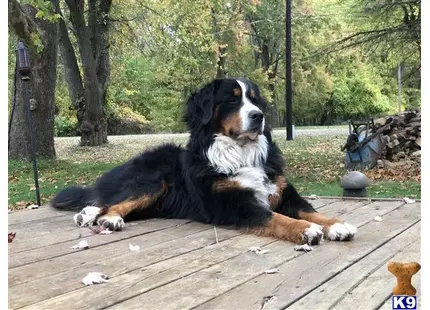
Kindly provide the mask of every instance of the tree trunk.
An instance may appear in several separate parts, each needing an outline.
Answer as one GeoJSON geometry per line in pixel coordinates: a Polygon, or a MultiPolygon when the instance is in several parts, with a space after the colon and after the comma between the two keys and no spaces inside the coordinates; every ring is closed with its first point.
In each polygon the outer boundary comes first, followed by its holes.
{"type": "MultiPolygon", "coordinates": [[[[79,69],[77,60],[74,49],[69,36],[67,26],[63,18],[58,21],[59,40],[58,40],[60,52],[61,59],[64,66],[66,82],[67,82],[69,95],[71,99],[73,108],[77,111],[77,118],[80,119],[84,109],[85,105],[85,93],[83,84],[79,69]]],[[[62,15],[58,1],[57,0],[56,11],[58,14],[62,15]]]]}
{"type": "MultiPolygon", "coordinates": [[[[36,9],[28,5],[23,5],[21,11],[17,14],[24,14],[29,21],[35,24],[40,31],[39,35],[43,43],[44,47],[42,52],[38,54],[34,52],[34,47],[28,46],[31,51],[32,58],[31,61],[32,68],[29,82],[23,82],[19,73],[17,78],[16,104],[14,114],[12,118],[9,153],[9,158],[20,159],[31,159],[30,136],[27,114],[27,102],[25,102],[25,85],[22,83],[27,83],[32,113],[35,148],[37,156],[49,158],[55,158],[54,137],[54,120],[57,54],[57,27],[56,23],[35,19],[36,9]]],[[[14,27],[27,27],[23,24],[19,24],[11,25],[11,21],[9,24],[17,35],[22,31],[14,27]]]]}
{"type": "Polygon", "coordinates": [[[107,128],[104,110],[107,86],[110,70],[104,70],[109,67],[108,46],[106,37],[108,29],[107,21],[111,4],[111,0],[100,0],[98,9],[96,6],[97,0],[88,0],[88,25],[86,25],[83,8],[74,0],[66,0],[70,13],[70,20],[74,28],[77,40],[83,71],[83,76],[85,100],[78,110],[78,120],[80,124],[81,140],[81,145],[92,146],[102,145],[107,142],[107,128]]]}

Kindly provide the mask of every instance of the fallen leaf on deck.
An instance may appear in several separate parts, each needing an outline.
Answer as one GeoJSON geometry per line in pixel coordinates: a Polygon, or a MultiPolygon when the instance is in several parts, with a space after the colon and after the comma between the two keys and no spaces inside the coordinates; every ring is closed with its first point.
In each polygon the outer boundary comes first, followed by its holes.
{"type": "Polygon", "coordinates": [[[314,249],[307,244],[302,244],[304,245],[296,245],[294,248],[295,251],[300,251],[309,252],[313,250],[314,249]]]}
{"type": "Polygon", "coordinates": [[[129,250],[132,251],[139,251],[140,249],[141,248],[137,245],[135,245],[129,244],[129,250]]]}
{"type": "Polygon", "coordinates": [[[313,194],[312,193],[309,197],[309,199],[310,199],[314,200],[318,198],[317,195],[313,194]]]}
{"type": "Polygon", "coordinates": [[[87,241],[85,240],[83,240],[78,243],[78,244],[71,247],[73,249],[88,249],[89,247],[89,245],[87,241]]]}
{"type": "Polygon", "coordinates": [[[102,273],[98,272],[89,272],[87,276],[82,279],[82,282],[86,285],[99,284],[105,282],[107,282],[108,276],[102,273]]]}
{"type": "Polygon", "coordinates": [[[264,250],[259,247],[251,247],[247,250],[253,252],[256,254],[265,254],[271,251],[267,249],[264,249],[264,250]]]}
{"type": "Polygon", "coordinates": [[[11,243],[14,239],[16,235],[16,233],[8,233],[8,243],[11,243]]]}
{"type": "Polygon", "coordinates": [[[381,222],[383,221],[383,218],[380,216],[376,216],[374,219],[374,221],[381,222]]]}
{"type": "Polygon", "coordinates": [[[111,234],[114,232],[110,230],[102,230],[98,233],[104,235],[111,234]]]}
{"type": "Polygon", "coordinates": [[[415,203],[416,201],[407,197],[405,197],[404,196],[403,201],[407,204],[415,203]]]}
{"type": "Polygon", "coordinates": [[[264,272],[264,273],[269,274],[279,273],[279,269],[277,268],[271,268],[273,269],[269,269],[265,271],[264,272]]]}
{"type": "Polygon", "coordinates": [[[28,206],[25,208],[30,209],[38,209],[41,207],[35,204],[33,204],[28,206]]]}
{"type": "Polygon", "coordinates": [[[95,234],[100,234],[104,235],[111,234],[114,232],[109,230],[104,230],[100,227],[93,227],[89,226],[89,229],[95,234]]]}

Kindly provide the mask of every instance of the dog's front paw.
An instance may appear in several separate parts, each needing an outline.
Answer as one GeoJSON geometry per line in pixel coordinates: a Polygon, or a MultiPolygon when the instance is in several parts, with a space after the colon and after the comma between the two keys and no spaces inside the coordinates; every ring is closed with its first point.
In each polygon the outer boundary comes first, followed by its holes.
{"type": "Polygon", "coordinates": [[[327,236],[329,240],[338,241],[348,241],[352,240],[357,231],[356,227],[350,224],[346,223],[335,223],[328,228],[327,232],[327,236]]]}
{"type": "Polygon", "coordinates": [[[304,243],[306,243],[310,245],[316,245],[320,244],[323,240],[323,227],[317,224],[313,223],[309,226],[309,227],[304,230],[303,235],[303,239],[304,243]]]}
{"type": "Polygon", "coordinates": [[[98,224],[104,228],[113,231],[117,231],[122,230],[125,226],[125,224],[123,218],[117,215],[104,215],[98,219],[98,224]]]}
{"type": "Polygon", "coordinates": [[[101,208],[93,206],[88,206],[84,208],[83,208],[81,212],[74,215],[73,219],[75,224],[80,227],[92,226],[100,212],[101,212],[101,208]]]}

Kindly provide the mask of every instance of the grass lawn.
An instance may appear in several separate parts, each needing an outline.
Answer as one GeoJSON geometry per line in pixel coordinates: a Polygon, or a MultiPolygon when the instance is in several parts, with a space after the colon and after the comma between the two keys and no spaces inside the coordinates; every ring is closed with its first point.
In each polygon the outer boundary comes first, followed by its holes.
{"type": "MultiPolygon", "coordinates": [[[[162,137],[138,136],[129,137],[127,136],[111,138],[110,143],[104,146],[94,148],[77,146],[78,138],[66,138],[56,139],[56,149],[58,160],[38,160],[40,190],[43,204],[48,202],[50,197],[64,187],[75,184],[89,185],[105,171],[128,159],[149,147],[155,146],[165,142],[172,142],[180,144],[186,144],[186,137],[167,135],[162,137]]],[[[347,135],[313,136],[297,136],[294,141],[285,141],[284,136],[276,133],[274,137],[286,158],[287,166],[285,173],[287,177],[303,195],[334,196],[342,196],[342,190],[338,184],[339,178],[346,173],[343,165],[344,156],[339,147],[344,144],[347,135]]],[[[365,173],[375,179],[368,189],[369,197],[381,197],[400,198],[406,196],[419,199],[421,194],[419,171],[417,167],[396,173],[380,170],[370,173],[365,173]]],[[[9,161],[8,169],[9,191],[8,203],[10,209],[19,209],[35,202],[35,194],[32,165],[28,162],[20,161],[9,161]]]]}

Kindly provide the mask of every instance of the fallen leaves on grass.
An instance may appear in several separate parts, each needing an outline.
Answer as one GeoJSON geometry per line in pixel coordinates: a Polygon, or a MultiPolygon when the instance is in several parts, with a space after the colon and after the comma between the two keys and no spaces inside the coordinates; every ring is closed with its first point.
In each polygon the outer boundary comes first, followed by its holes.
{"type": "Polygon", "coordinates": [[[405,162],[401,162],[395,163],[394,167],[380,168],[376,167],[372,169],[365,171],[367,177],[372,180],[379,180],[402,181],[409,181],[414,180],[420,183],[421,177],[421,168],[419,164],[413,161],[407,161],[405,162]]]}
{"type": "Polygon", "coordinates": [[[89,272],[87,276],[82,279],[82,281],[86,286],[94,284],[98,284],[102,283],[107,282],[108,277],[107,275],[100,272],[89,272]]]}
{"type": "Polygon", "coordinates": [[[14,242],[13,241],[16,235],[16,233],[8,233],[8,243],[14,242]]]}

